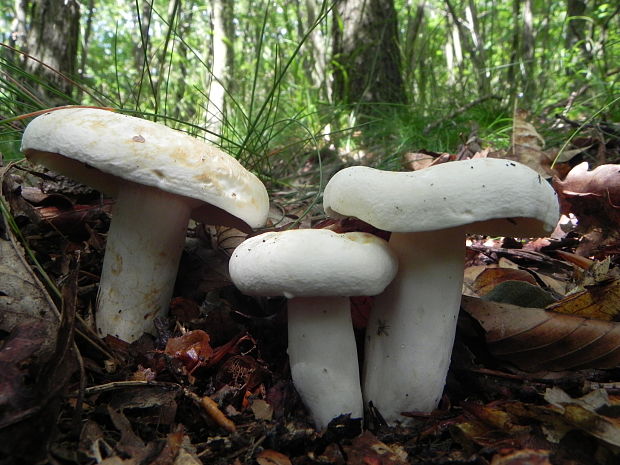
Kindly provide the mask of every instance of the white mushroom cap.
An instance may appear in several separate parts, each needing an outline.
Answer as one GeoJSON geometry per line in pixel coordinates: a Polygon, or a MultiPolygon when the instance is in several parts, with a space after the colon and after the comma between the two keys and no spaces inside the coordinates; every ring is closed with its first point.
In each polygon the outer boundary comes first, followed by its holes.
{"type": "Polygon", "coordinates": [[[349,295],[374,295],[382,292],[397,273],[397,260],[383,239],[366,233],[350,233],[340,234],[325,229],[302,229],[265,233],[248,239],[236,248],[229,263],[230,275],[236,286],[245,294],[268,296],[283,295],[289,299],[287,307],[288,333],[288,351],[291,374],[295,387],[311,414],[317,428],[324,428],[336,415],[349,414],[353,417],[363,417],[363,401],[359,377],[357,350],[351,319],[349,295]]]}
{"type": "Polygon", "coordinates": [[[192,216],[197,219],[208,218],[212,225],[215,217],[217,224],[238,224],[235,216],[251,227],[259,227],[265,223],[268,212],[268,197],[266,189],[257,177],[248,171],[235,159],[208,143],[157,123],[100,109],[80,108],[69,108],[49,112],[36,118],[27,126],[22,139],[22,150],[29,159],[114,196],[123,180],[153,187],[194,200],[192,216]]]}
{"type": "Polygon", "coordinates": [[[229,266],[231,278],[240,291],[249,295],[275,296],[282,295],[288,298],[298,297],[375,295],[381,292],[393,278],[397,269],[397,261],[384,240],[370,234],[354,232],[340,234],[324,229],[299,229],[280,232],[269,232],[249,238],[236,248],[230,260],[229,266]]]}
{"type": "Polygon", "coordinates": [[[388,423],[408,421],[401,413],[415,411],[429,412],[437,406],[441,397],[449,367],[461,297],[465,251],[464,237],[467,232],[493,235],[538,236],[553,230],[559,217],[558,197],[552,187],[534,171],[524,165],[507,160],[486,158],[451,162],[414,172],[390,172],[361,167],[352,167],[338,172],[327,184],[324,194],[324,207],[329,216],[353,216],[384,230],[392,231],[389,244],[399,260],[399,270],[393,281],[376,300],[368,321],[366,332],[363,388],[365,402],[371,402],[388,423]]]}
{"type": "Polygon", "coordinates": [[[390,172],[359,166],[342,169],[331,178],[324,191],[324,207],[327,214],[333,217],[356,217],[380,229],[395,232],[429,231],[467,225],[467,230],[473,233],[496,235],[538,236],[554,229],[559,216],[557,196],[553,188],[533,170],[522,164],[503,159],[480,158],[446,163],[413,172],[390,172]]]}

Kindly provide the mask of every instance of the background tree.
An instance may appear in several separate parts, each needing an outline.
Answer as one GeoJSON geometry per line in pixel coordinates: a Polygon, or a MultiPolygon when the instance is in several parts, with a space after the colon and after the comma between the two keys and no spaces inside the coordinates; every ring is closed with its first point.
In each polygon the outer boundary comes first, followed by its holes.
{"type": "MultiPolygon", "coordinates": [[[[0,40],[7,45],[0,53],[0,114],[13,116],[60,103],[72,102],[113,107],[161,121],[200,136],[208,135],[209,113],[218,113],[220,144],[267,177],[286,177],[289,170],[306,164],[308,153],[317,153],[326,145],[341,151],[375,145],[383,155],[374,162],[384,167],[399,169],[401,155],[410,149],[453,150],[474,121],[479,127],[479,136],[508,146],[513,102],[521,93],[526,97],[515,101],[533,114],[552,115],[557,112],[576,120],[603,110],[601,117],[612,119],[620,113],[613,103],[618,94],[620,51],[620,6],[608,0],[582,2],[575,0],[480,2],[469,0],[343,0],[250,1],[140,0],[136,2],[83,1],[81,17],[76,3],[45,0],[0,0],[0,40]],[[19,54],[8,49],[12,45],[41,54],[49,66],[79,80],[79,87],[66,79],[52,82],[55,94],[39,86],[34,70],[26,67],[19,54]],[[372,116],[373,125],[352,117],[352,108],[372,116]],[[50,38],[44,34],[47,29],[61,32],[50,38]],[[330,126],[335,133],[324,136],[330,126]],[[451,118],[455,109],[465,109],[451,118]]],[[[0,129],[0,143],[6,139],[13,156],[18,156],[19,133],[0,129]]]]}
{"type": "Polygon", "coordinates": [[[232,28],[228,25],[232,22],[234,3],[224,0],[212,0],[212,46],[211,69],[208,77],[209,85],[208,101],[206,111],[206,124],[209,130],[219,134],[224,119],[225,91],[229,87],[232,50],[229,44],[232,43],[227,33],[232,28]]]}
{"type": "Polygon", "coordinates": [[[336,0],[334,11],[333,44],[334,79],[334,97],[336,101],[344,103],[405,103],[406,98],[402,76],[397,17],[393,0],[336,0]]]}
{"type": "Polygon", "coordinates": [[[34,59],[24,59],[23,64],[26,71],[43,79],[44,84],[36,86],[38,90],[46,99],[50,106],[66,103],[66,97],[58,94],[71,95],[75,84],[59,75],[62,74],[71,79],[75,77],[76,71],[79,32],[80,28],[80,4],[74,0],[59,1],[51,0],[18,0],[15,4],[17,33],[15,37],[15,45],[34,59]]]}

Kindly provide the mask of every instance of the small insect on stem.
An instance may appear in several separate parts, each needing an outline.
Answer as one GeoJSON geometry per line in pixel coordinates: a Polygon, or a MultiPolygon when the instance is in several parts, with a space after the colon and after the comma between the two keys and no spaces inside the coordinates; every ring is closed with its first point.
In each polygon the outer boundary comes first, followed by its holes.
{"type": "Polygon", "coordinates": [[[385,320],[378,319],[377,336],[383,335],[387,336],[389,335],[387,330],[391,327],[390,326],[386,324],[385,320]]]}

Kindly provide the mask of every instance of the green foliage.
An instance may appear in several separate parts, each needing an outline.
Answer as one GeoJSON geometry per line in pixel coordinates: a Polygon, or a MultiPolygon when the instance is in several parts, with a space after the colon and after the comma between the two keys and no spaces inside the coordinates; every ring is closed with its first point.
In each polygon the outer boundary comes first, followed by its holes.
{"type": "MultiPolygon", "coordinates": [[[[329,65],[318,79],[312,75],[316,52],[329,56],[332,21],[330,2],[314,2],[237,1],[229,18],[227,43],[232,52],[221,126],[215,135],[209,132],[207,102],[213,78],[212,41],[213,34],[211,2],[153,0],[152,12],[145,1],[121,2],[102,0],[89,12],[87,2],[82,3],[82,51],[85,66],[70,78],[80,83],[73,94],[62,98],[67,103],[109,106],[157,120],[220,144],[277,189],[307,161],[308,154],[317,153],[328,144],[322,134],[327,124],[333,133],[329,143],[342,150],[363,147],[379,156],[373,163],[392,169],[400,169],[400,155],[413,150],[455,151],[476,125],[480,137],[497,146],[508,146],[511,109],[515,101],[532,113],[549,117],[559,111],[571,119],[582,120],[604,108],[599,117],[618,121],[620,114],[619,104],[607,105],[618,96],[620,52],[619,14],[613,2],[589,2],[583,16],[567,17],[566,2],[532,0],[532,51],[526,50],[524,1],[518,12],[513,2],[474,2],[476,25],[471,20],[471,2],[450,0],[463,28],[459,29],[445,1],[430,0],[422,4],[408,0],[396,0],[405,84],[409,105],[384,107],[361,126],[355,110],[331,104],[329,65]],[[442,121],[455,109],[492,94],[499,98],[473,106],[452,119],[442,121]],[[576,26],[580,34],[570,33],[576,26]]],[[[10,118],[50,106],[39,87],[45,83],[24,71],[23,56],[7,48],[0,51],[0,118],[0,149],[8,159],[18,156],[18,142],[24,123],[10,118]]],[[[4,31],[13,31],[13,2],[0,0],[3,4],[0,25],[4,31]]],[[[8,44],[13,38],[5,32],[1,39],[8,44]]]]}

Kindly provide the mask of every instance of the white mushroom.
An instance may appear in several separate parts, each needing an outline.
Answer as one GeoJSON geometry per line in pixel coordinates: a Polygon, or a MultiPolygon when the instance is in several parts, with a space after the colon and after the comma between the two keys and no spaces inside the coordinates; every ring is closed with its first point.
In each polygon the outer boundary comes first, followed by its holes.
{"type": "Polygon", "coordinates": [[[338,234],[329,230],[309,229],[265,233],[246,240],[235,249],[229,264],[231,279],[241,292],[249,295],[272,296],[284,296],[288,298],[288,352],[293,382],[304,403],[311,413],[317,428],[322,429],[334,418],[342,414],[350,413],[354,417],[362,417],[363,411],[357,352],[351,319],[348,296],[379,294],[395,276],[397,262],[384,240],[366,233],[352,233],[338,234]]]}
{"type": "Polygon", "coordinates": [[[553,230],[559,217],[557,196],[552,187],[534,171],[524,165],[507,160],[486,158],[445,163],[416,172],[388,172],[365,167],[350,167],[339,172],[329,181],[324,193],[324,207],[327,214],[336,217],[356,217],[378,228],[392,232],[389,244],[399,259],[399,271],[391,285],[377,298],[367,327],[363,387],[365,401],[372,403],[389,423],[405,420],[400,414],[406,411],[431,411],[437,406],[442,394],[450,361],[461,297],[465,251],[465,233],[526,237],[539,236],[553,230]]]}
{"type": "Polygon", "coordinates": [[[70,108],[50,112],[37,117],[27,127],[22,138],[22,150],[29,159],[115,197],[112,221],[108,235],[99,291],[96,317],[98,333],[103,337],[109,334],[130,342],[153,330],[153,320],[167,311],[190,217],[210,224],[231,225],[245,228],[263,226],[268,214],[268,197],[264,185],[237,161],[217,148],[190,136],[157,123],[104,110],[77,108],[70,108]]]}

